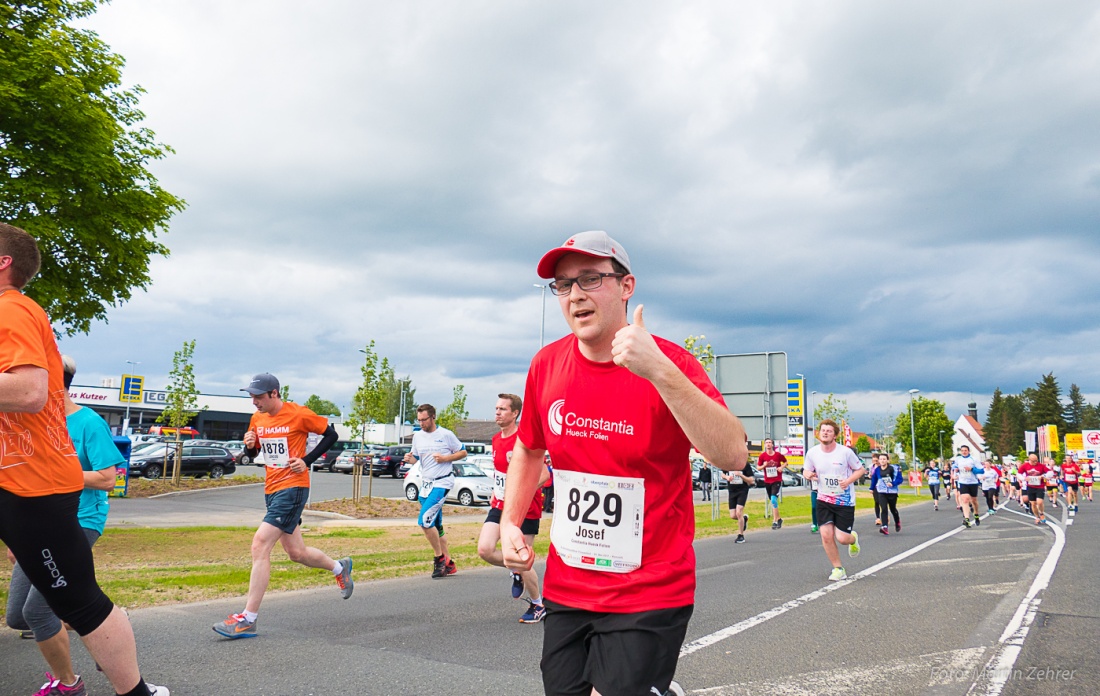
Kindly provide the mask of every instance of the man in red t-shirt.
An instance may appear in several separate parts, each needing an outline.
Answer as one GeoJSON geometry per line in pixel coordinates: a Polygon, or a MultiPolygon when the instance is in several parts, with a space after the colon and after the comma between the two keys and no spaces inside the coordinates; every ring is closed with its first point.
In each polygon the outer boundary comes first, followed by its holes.
{"type": "Polygon", "coordinates": [[[1081,469],[1074,456],[1071,455],[1062,465],[1062,479],[1066,486],[1067,511],[1073,516],[1077,511],[1079,480],[1081,469]]]}
{"type": "Polygon", "coordinates": [[[542,475],[544,452],[552,455],[557,501],[544,580],[546,616],[541,666],[545,693],[664,694],[671,685],[679,652],[693,608],[695,584],[694,517],[691,470],[686,464],[692,444],[713,464],[726,471],[743,468],[747,460],[744,428],[727,407],[697,359],[682,347],[647,333],[639,305],[632,324],[627,322],[627,305],[637,286],[626,250],[602,230],[577,234],[543,256],[537,270],[557,297],[571,334],[543,348],[531,362],[524,397],[525,409],[508,474],[501,528],[504,563],[515,571],[530,569],[536,557],[520,526],[542,475]]]}
{"type": "MultiPolygon", "coordinates": [[[[499,394],[495,409],[495,420],[501,431],[492,437],[492,449],[494,468],[494,486],[489,511],[478,540],[478,552],[480,557],[488,563],[505,568],[503,556],[499,549],[501,516],[504,506],[504,495],[508,469],[518,432],[518,420],[522,407],[522,400],[518,395],[503,393],[499,394]]],[[[520,623],[538,623],[544,618],[545,612],[536,571],[532,569],[512,573],[512,598],[519,599],[526,590],[530,609],[520,617],[520,623]]],[[[521,526],[528,545],[533,545],[535,536],[539,533],[540,521],[542,516],[543,494],[541,485],[533,497],[521,526]]],[[[543,476],[542,483],[550,479],[548,469],[543,476]]]]}
{"type": "Polygon", "coordinates": [[[1044,464],[1040,463],[1037,454],[1031,453],[1027,462],[1020,467],[1018,471],[1025,477],[1026,491],[1031,510],[1035,518],[1036,524],[1045,523],[1045,479],[1052,470],[1044,464]]]}
{"type": "Polygon", "coordinates": [[[759,455],[757,464],[759,469],[764,472],[764,481],[767,494],[771,503],[773,518],[772,530],[780,529],[782,525],[782,520],[778,506],[782,483],[782,471],[787,466],[787,461],[784,455],[775,451],[773,439],[769,438],[764,440],[764,451],[759,455]]]}
{"type": "MultiPolygon", "coordinates": [[[[117,693],[127,696],[168,695],[168,689],[145,683],[140,675],[133,632],[127,616],[104,594],[96,582],[92,552],[77,515],[84,484],[82,469],[66,427],[64,368],[47,315],[39,305],[20,292],[39,271],[41,257],[36,240],[23,230],[0,222],[0,536],[30,580],[59,618],[69,624],[79,635],[117,693]]],[[[84,692],[82,681],[67,685],[51,678],[41,693],[84,692]]]]}

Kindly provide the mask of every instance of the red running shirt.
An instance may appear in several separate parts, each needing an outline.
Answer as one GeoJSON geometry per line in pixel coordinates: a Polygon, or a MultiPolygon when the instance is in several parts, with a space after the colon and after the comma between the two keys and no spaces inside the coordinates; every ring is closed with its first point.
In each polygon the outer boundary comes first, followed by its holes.
{"type": "Polygon", "coordinates": [[[1019,467],[1018,472],[1025,475],[1025,479],[1027,488],[1038,490],[1045,487],[1044,475],[1051,470],[1047,466],[1041,463],[1032,464],[1026,462],[1023,466],[1019,467]],[[1038,477],[1038,482],[1036,483],[1035,477],[1038,477]]]}
{"type": "Polygon", "coordinates": [[[766,452],[762,452],[758,458],[758,468],[764,472],[764,480],[766,484],[782,482],[782,475],[779,467],[787,462],[785,456],[779,452],[775,452],[770,455],[766,452]],[[769,468],[774,472],[774,476],[768,476],[769,468]]]}
{"type": "MultiPolygon", "coordinates": [[[[492,439],[493,458],[494,468],[497,473],[494,479],[494,493],[490,502],[491,507],[502,510],[504,506],[503,493],[512,452],[518,437],[518,430],[510,436],[505,437],[502,433],[497,433],[492,439]]],[[[535,495],[525,517],[527,519],[541,519],[544,500],[543,487],[536,489],[535,495]]]]}
{"type": "MultiPolygon", "coordinates": [[[[616,364],[591,362],[580,353],[576,336],[569,335],[545,347],[533,359],[526,382],[524,415],[518,437],[531,450],[548,450],[554,463],[556,510],[557,524],[566,524],[576,506],[562,486],[569,473],[644,479],[640,566],[629,572],[611,572],[568,566],[551,543],[544,583],[544,594],[550,599],[570,607],[599,612],[629,613],[693,605],[695,588],[694,523],[691,472],[687,459],[692,445],[653,385],[616,364]]],[[[682,347],[655,336],[658,346],[703,393],[725,407],[724,401],[696,359],[682,347]]],[[[581,521],[590,513],[603,520],[614,508],[606,508],[607,496],[598,510],[589,507],[585,498],[579,507],[581,521]]],[[[635,524],[628,509],[623,516],[624,525],[635,524]]],[[[577,521],[569,521],[570,528],[577,529],[577,521]]]]}

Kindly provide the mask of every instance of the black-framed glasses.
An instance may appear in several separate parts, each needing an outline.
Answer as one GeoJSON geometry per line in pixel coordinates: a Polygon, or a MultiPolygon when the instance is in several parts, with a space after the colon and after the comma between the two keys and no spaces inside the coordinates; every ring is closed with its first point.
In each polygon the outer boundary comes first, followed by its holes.
{"type": "Polygon", "coordinates": [[[603,278],[611,277],[620,278],[626,274],[610,272],[612,273],[589,273],[573,278],[556,279],[548,284],[551,291],[556,295],[567,295],[570,293],[574,283],[578,284],[583,291],[591,291],[599,288],[602,284],[603,278]]]}

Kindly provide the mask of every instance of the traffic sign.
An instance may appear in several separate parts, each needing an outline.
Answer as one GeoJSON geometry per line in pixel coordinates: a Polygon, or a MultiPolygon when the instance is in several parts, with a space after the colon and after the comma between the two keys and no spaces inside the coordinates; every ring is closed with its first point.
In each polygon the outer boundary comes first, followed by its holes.
{"type": "Polygon", "coordinates": [[[1083,430],[1082,435],[1084,443],[1088,449],[1100,449],[1100,430],[1083,430]]]}
{"type": "Polygon", "coordinates": [[[122,383],[119,396],[119,401],[126,403],[141,403],[143,396],[144,376],[128,375],[123,374],[122,377],[122,383]]]}

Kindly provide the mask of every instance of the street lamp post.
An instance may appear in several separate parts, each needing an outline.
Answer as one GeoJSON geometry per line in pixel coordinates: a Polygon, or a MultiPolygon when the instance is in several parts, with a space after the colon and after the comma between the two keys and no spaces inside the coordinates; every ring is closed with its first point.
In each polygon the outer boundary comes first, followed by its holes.
{"type": "Polygon", "coordinates": [[[915,440],[915,423],[913,405],[913,396],[919,392],[919,389],[909,389],[909,403],[911,432],[911,439],[913,458],[909,468],[915,468],[917,459],[915,440]]]}
{"type": "Polygon", "coordinates": [[[545,345],[544,339],[545,331],[545,301],[548,284],[533,284],[533,287],[540,288],[541,290],[541,313],[540,336],[540,348],[545,345]]]}
{"type": "MultiPolygon", "coordinates": [[[[129,422],[130,418],[130,402],[128,399],[126,407],[123,426],[121,435],[128,435],[125,431],[130,430],[129,422]]],[[[132,375],[137,365],[142,364],[138,361],[127,360],[126,363],[131,366],[129,371],[132,375]]],[[[128,390],[127,395],[128,397],[128,390]]]]}
{"type": "Polygon", "coordinates": [[[810,411],[811,429],[810,427],[811,432],[816,432],[816,427],[815,404],[815,397],[818,392],[816,391],[811,391],[810,407],[810,411]]]}
{"type": "Polygon", "coordinates": [[[939,433],[939,442],[940,460],[942,461],[943,459],[942,442],[942,437],[945,432],[944,430],[940,430],[939,433]]]}

